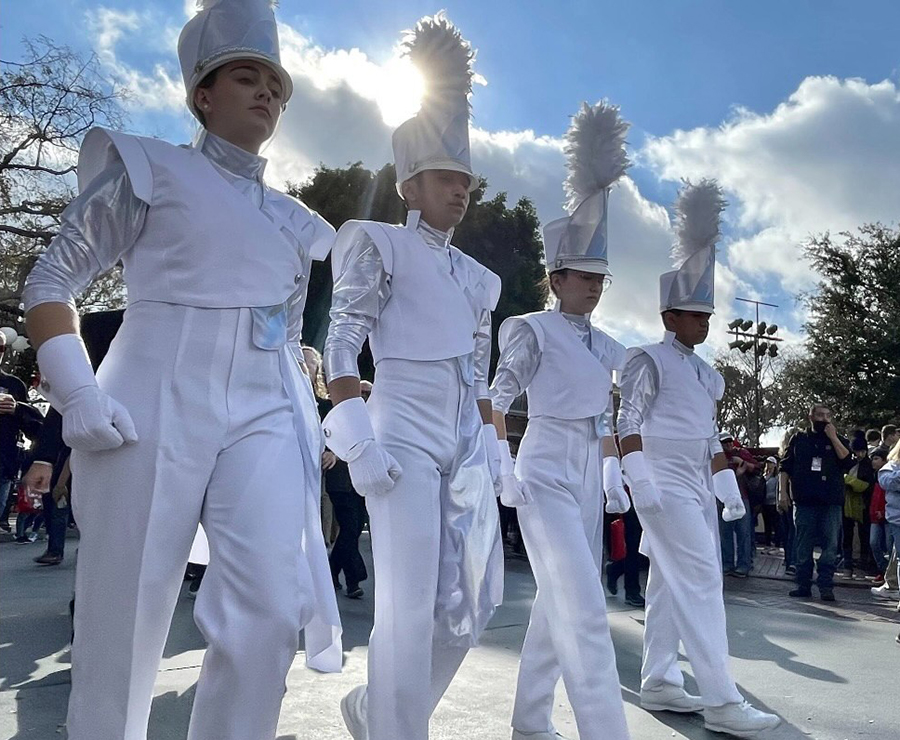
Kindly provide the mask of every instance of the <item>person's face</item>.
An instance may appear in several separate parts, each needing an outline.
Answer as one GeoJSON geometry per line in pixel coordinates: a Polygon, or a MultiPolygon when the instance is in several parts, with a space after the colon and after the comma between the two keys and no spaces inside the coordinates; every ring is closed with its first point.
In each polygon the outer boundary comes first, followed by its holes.
{"type": "Polygon", "coordinates": [[[727,440],[722,442],[723,451],[724,451],[726,455],[730,455],[734,450],[734,444],[733,440],[727,440]]]}
{"type": "Polygon", "coordinates": [[[461,222],[467,210],[470,197],[468,189],[471,180],[467,174],[451,170],[425,170],[401,185],[406,202],[410,209],[421,211],[423,220],[435,229],[446,232],[455,227],[461,222]]]}
{"type": "Polygon", "coordinates": [[[823,407],[817,407],[810,415],[810,421],[814,423],[818,422],[827,424],[831,422],[832,418],[830,409],[823,407]]]}
{"type": "Polygon", "coordinates": [[[678,341],[690,348],[703,343],[708,338],[710,314],[702,312],[690,311],[681,311],[679,312],[667,312],[664,316],[664,322],[667,329],[674,332],[678,341]]]}
{"type": "Polygon", "coordinates": [[[596,307],[602,295],[606,279],[605,275],[573,269],[569,269],[552,274],[550,279],[555,293],[560,302],[560,307],[563,312],[582,315],[590,314],[596,307]]]}
{"type": "Polygon", "coordinates": [[[766,477],[770,477],[775,474],[777,466],[773,463],[767,460],[766,465],[766,477]]]}
{"type": "Polygon", "coordinates": [[[856,450],[855,449],[854,454],[857,459],[861,459],[866,457],[867,455],[867,450],[863,449],[861,450],[856,450]]]}
{"type": "Polygon", "coordinates": [[[263,143],[273,135],[282,110],[283,100],[283,90],[280,78],[271,67],[260,62],[251,60],[239,60],[224,65],[218,70],[214,83],[208,88],[198,88],[195,93],[195,103],[204,115],[207,130],[234,144],[254,153],[258,152],[263,143]]]}
{"type": "Polygon", "coordinates": [[[873,456],[871,459],[874,471],[879,471],[886,463],[886,459],[878,456],[873,456]]]}
{"type": "Polygon", "coordinates": [[[900,432],[895,432],[895,433],[888,435],[885,440],[885,444],[890,450],[894,447],[900,439],[900,432]]]}

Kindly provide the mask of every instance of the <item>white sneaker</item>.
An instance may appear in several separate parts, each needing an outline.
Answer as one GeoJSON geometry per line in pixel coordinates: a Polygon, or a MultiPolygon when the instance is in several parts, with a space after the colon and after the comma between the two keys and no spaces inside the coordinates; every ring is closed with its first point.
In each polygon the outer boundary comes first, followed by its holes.
{"type": "Polygon", "coordinates": [[[699,697],[688,694],[682,687],[670,684],[662,684],[654,689],[642,689],[640,695],[640,703],[642,708],[648,711],[668,711],[680,713],[693,713],[703,711],[703,706],[699,697]]]}
{"type": "Polygon", "coordinates": [[[360,685],[351,690],[341,701],[341,713],[348,731],[354,740],[368,740],[367,721],[367,685],[360,685]]]}
{"type": "Polygon", "coordinates": [[[873,596],[879,599],[895,601],[900,600],[900,590],[892,589],[886,583],[878,587],[872,587],[870,590],[873,596]]]}
{"type": "Polygon", "coordinates": [[[513,729],[512,736],[512,740],[568,740],[562,735],[554,731],[552,732],[546,732],[528,733],[513,729]]]}
{"type": "Polygon", "coordinates": [[[717,707],[708,707],[704,709],[704,725],[706,729],[715,732],[730,734],[740,738],[752,738],[762,731],[775,728],[779,725],[781,720],[777,715],[766,713],[756,709],[745,701],[740,703],[732,703],[717,707]]]}

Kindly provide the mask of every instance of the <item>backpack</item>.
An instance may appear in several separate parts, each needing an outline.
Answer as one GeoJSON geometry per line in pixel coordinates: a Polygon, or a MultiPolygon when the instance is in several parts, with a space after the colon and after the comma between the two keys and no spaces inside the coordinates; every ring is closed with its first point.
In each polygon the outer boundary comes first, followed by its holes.
{"type": "Polygon", "coordinates": [[[766,499],[766,482],[764,476],[759,472],[754,472],[745,474],[745,485],[748,499],[751,506],[755,508],[764,504],[766,499]]]}

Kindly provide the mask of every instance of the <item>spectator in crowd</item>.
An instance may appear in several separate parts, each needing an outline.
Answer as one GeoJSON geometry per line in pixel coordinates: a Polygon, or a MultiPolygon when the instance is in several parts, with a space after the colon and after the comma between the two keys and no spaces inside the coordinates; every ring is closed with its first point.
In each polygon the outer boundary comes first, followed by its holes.
{"type": "MultiPolygon", "coordinates": [[[[900,541],[900,441],[897,441],[888,453],[887,462],[878,472],[878,479],[881,486],[884,490],[886,503],[885,512],[889,530],[896,547],[900,541]]],[[[900,582],[900,565],[898,565],[897,578],[900,582]]],[[[900,644],[900,634],[896,641],[900,644]]]]}
{"type": "Polygon", "coordinates": [[[768,456],[765,462],[764,476],[766,489],[765,499],[761,509],[764,523],[764,543],[766,547],[783,546],[783,541],[778,510],[778,460],[773,456],[768,456]]]}
{"type": "MultiPolygon", "coordinates": [[[[24,408],[27,404],[27,389],[25,383],[19,378],[0,369],[0,512],[4,513],[0,521],[0,529],[7,532],[12,531],[8,519],[8,500],[11,504],[14,493],[14,483],[18,477],[20,464],[19,439],[25,417],[24,408]]],[[[6,349],[6,337],[0,332],[0,362],[2,362],[6,349]]]]}
{"type": "MultiPolygon", "coordinates": [[[[789,575],[796,575],[796,557],[794,511],[793,503],[790,491],[790,480],[784,475],[779,474],[778,495],[778,508],[780,515],[784,546],[784,561],[785,573],[789,575]]],[[[802,430],[799,426],[787,430],[783,436],[779,451],[779,458],[783,459],[786,455],[789,444],[794,435],[802,430]]]]}
{"type": "Polygon", "coordinates": [[[748,576],[752,567],[753,541],[753,525],[754,517],[748,495],[747,476],[757,470],[758,464],[749,451],[735,445],[734,435],[723,432],[720,436],[720,441],[729,466],[735,473],[745,508],[745,513],[740,519],[733,521],[726,521],[720,516],[719,523],[724,574],[744,578],[748,576]]]}
{"type": "Polygon", "coordinates": [[[872,428],[866,431],[865,438],[870,456],[875,449],[882,445],[882,439],[880,430],[872,428]]]}
{"type": "Polygon", "coordinates": [[[48,412],[46,419],[33,451],[32,462],[22,481],[31,489],[44,492],[43,503],[48,538],[47,551],[34,559],[41,566],[55,566],[62,562],[64,555],[65,539],[70,512],[70,472],[68,462],[70,450],[63,442],[61,431],[63,417],[52,407],[48,412]]]}
{"type": "Polygon", "coordinates": [[[882,427],[881,433],[882,445],[886,447],[889,451],[893,449],[900,440],[900,431],[895,424],[889,424],[882,427]]]}
{"type": "Polygon", "coordinates": [[[878,589],[885,584],[884,574],[888,563],[888,555],[892,548],[892,541],[889,535],[889,529],[886,517],[886,498],[884,490],[878,481],[877,474],[887,461],[888,451],[886,447],[877,447],[869,455],[876,478],[874,484],[869,510],[870,528],[870,547],[878,573],[873,588],[878,589]]]}
{"type": "MultiPolygon", "coordinates": [[[[326,449],[323,458],[324,485],[338,528],[338,532],[329,556],[329,562],[335,589],[341,590],[340,576],[343,572],[345,584],[345,595],[351,599],[361,599],[365,594],[359,584],[368,578],[366,566],[359,550],[359,540],[366,518],[365,500],[353,488],[347,463],[337,458],[331,450],[326,449]]],[[[323,420],[333,406],[329,398],[320,354],[314,348],[304,346],[303,352],[317,401],[320,416],[323,420]]],[[[326,540],[330,539],[330,531],[326,531],[326,540]]]]}
{"type": "Polygon", "coordinates": [[[843,566],[846,576],[852,578],[854,574],[861,575],[874,571],[869,542],[869,520],[868,511],[872,496],[872,489],[875,479],[872,463],[868,455],[867,443],[861,431],[853,437],[850,446],[854,465],[845,475],[845,495],[843,519],[843,566]],[[858,537],[859,559],[854,561],[855,533],[858,537]]]}
{"type": "Polygon", "coordinates": [[[844,475],[856,463],[848,448],[848,442],[839,436],[831,418],[831,410],[823,404],[814,404],[810,410],[808,430],[799,432],[792,438],[781,466],[783,477],[788,477],[795,510],[797,568],[796,573],[797,588],[790,592],[791,597],[806,598],[811,596],[814,547],[819,541],[823,547],[816,565],[818,590],[823,601],[834,601],[833,578],[837,560],[844,499],[844,475]]]}
{"type": "Polygon", "coordinates": [[[614,519],[621,517],[624,523],[625,543],[625,558],[618,560],[608,560],[606,568],[607,588],[611,594],[616,595],[618,591],[618,580],[624,575],[625,601],[630,607],[645,608],[645,599],[641,593],[640,578],[641,561],[645,559],[639,550],[643,530],[636,512],[633,507],[621,515],[605,514],[605,521],[604,542],[610,542],[610,525],[614,519]]]}

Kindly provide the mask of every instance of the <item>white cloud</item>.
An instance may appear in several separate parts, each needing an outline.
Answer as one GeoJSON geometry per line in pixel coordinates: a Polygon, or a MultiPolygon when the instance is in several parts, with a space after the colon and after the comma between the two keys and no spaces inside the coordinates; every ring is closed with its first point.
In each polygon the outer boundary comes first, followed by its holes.
{"type": "Polygon", "coordinates": [[[897,216],[896,194],[900,188],[900,150],[897,145],[900,128],[900,91],[892,81],[870,84],[858,79],[839,80],[833,77],[807,77],[786,101],[767,115],[739,109],[733,119],[716,128],[699,128],[649,140],[639,157],[664,179],[717,177],[728,193],[734,207],[729,214],[736,224],[736,238],[727,251],[730,263],[740,275],[749,278],[775,274],[789,294],[810,287],[816,279],[799,246],[811,233],[846,231],[871,220],[895,221],[897,216]]]}
{"type": "Polygon", "coordinates": [[[119,58],[118,47],[123,41],[139,39],[142,49],[158,49],[167,57],[170,50],[174,52],[178,30],[167,26],[153,10],[135,11],[122,11],[101,7],[87,13],[88,26],[93,35],[96,53],[105,67],[118,84],[129,91],[128,105],[132,108],[149,111],[177,112],[184,109],[184,90],[178,76],[170,72],[169,62],[155,64],[149,73],[141,71],[119,58]]]}

